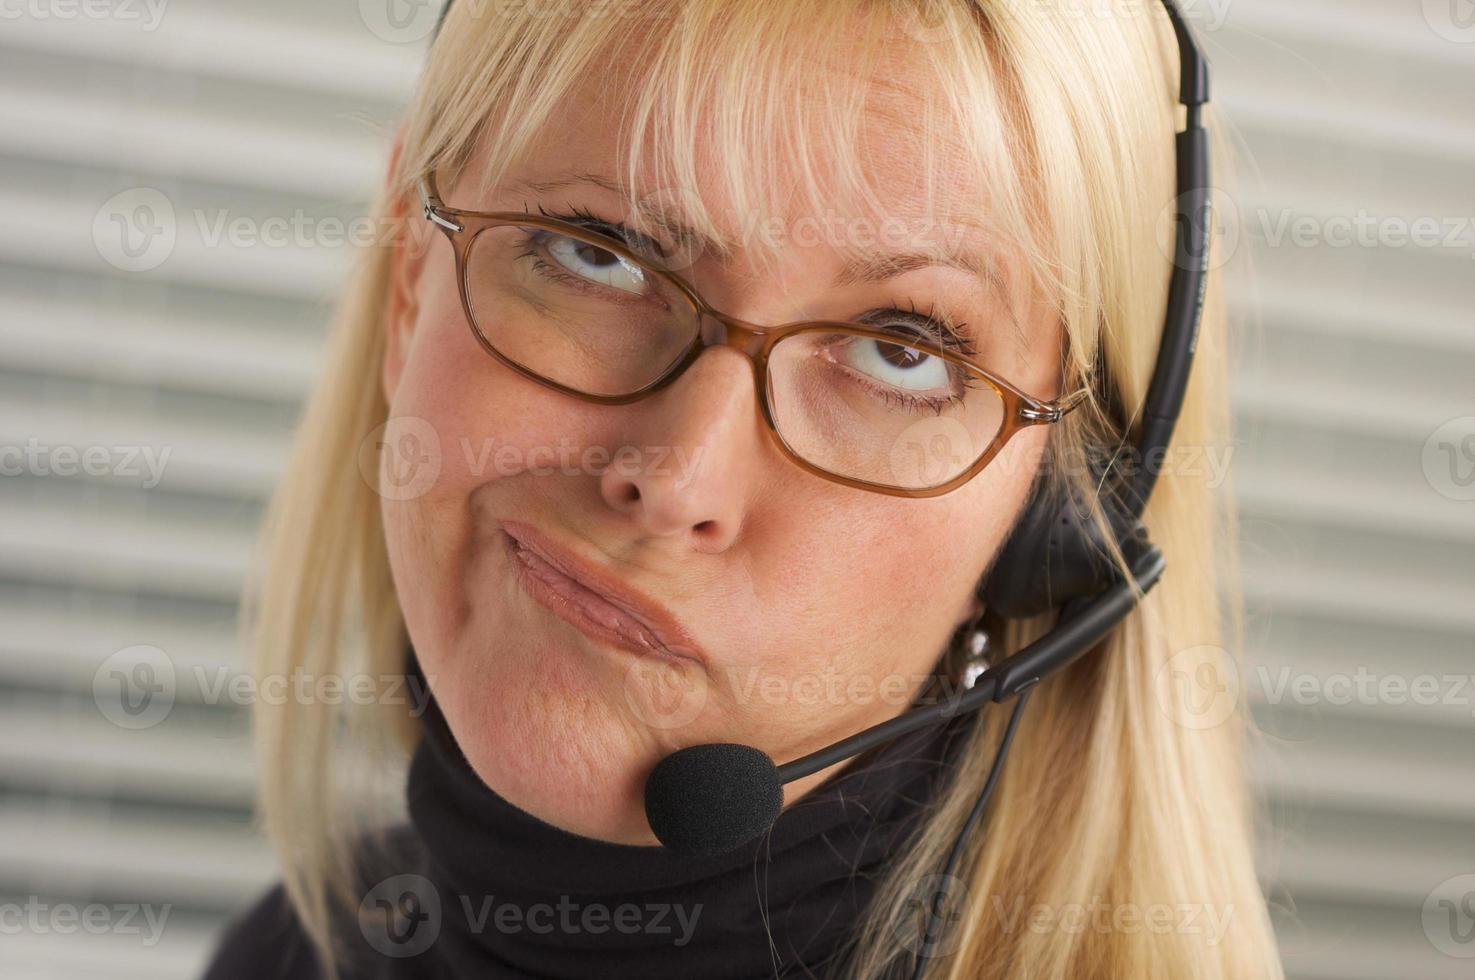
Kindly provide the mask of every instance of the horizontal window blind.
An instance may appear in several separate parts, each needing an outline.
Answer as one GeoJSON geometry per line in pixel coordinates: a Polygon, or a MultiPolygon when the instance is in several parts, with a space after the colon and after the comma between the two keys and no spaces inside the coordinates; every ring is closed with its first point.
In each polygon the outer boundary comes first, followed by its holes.
{"type": "MultiPolygon", "coordinates": [[[[319,232],[360,218],[385,165],[386,137],[414,85],[429,24],[423,9],[389,4],[193,3],[152,8],[141,0],[88,16],[83,5],[33,3],[0,27],[0,444],[27,453],[22,471],[0,478],[0,845],[0,900],[41,910],[141,904],[168,917],[156,936],[145,920],[102,930],[29,929],[3,937],[0,977],[195,977],[222,924],[278,875],[252,820],[253,769],[245,711],[199,689],[240,669],[233,617],[256,526],[282,468],[294,418],[321,365],[326,316],[350,252],[314,239],[231,244],[223,222],[305,221],[319,232]],[[167,719],[130,716],[108,659],[141,645],[165,651],[180,684],[167,719]],[[165,220],[174,230],[167,256],[119,249],[114,220],[165,220]]],[[[1241,500],[1251,650],[1240,685],[1264,734],[1254,750],[1256,787],[1267,804],[1264,873],[1289,974],[1300,980],[1441,980],[1472,975],[1475,922],[1439,912],[1475,868],[1475,688],[1451,689],[1475,671],[1475,508],[1459,450],[1475,409],[1475,21],[1465,1],[1194,0],[1184,3],[1215,64],[1215,96],[1248,154],[1227,232],[1254,271],[1233,263],[1232,303],[1249,328],[1234,400],[1239,434],[1230,469],[1241,500]],[[1439,244],[1409,244],[1399,231],[1424,218],[1439,225],[1439,244]],[[1432,700],[1393,691],[1427,676],[1445,686],[1432,700]]]]}

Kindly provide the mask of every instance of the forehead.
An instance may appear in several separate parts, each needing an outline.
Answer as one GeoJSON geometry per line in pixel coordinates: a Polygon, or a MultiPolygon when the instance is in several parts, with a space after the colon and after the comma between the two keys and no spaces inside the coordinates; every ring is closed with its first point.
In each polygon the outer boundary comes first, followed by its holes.
{"type": "Polygon", "coordinates": [[[923,267],[909,282],[925,296],[936,282],[932,268],[967,272],[973,299],[1005,314],[1017,364],[1047,328],[1041,291],[1017,243],[1019,230],[999,216],[1020,214],[1012,164],[1004,149],[1015,144],[1000,113],[974,113],[967,139],[953,112],[950,89],[924,59],[894,57],[869,73],[852,68],[833,47],[835,88],[827,91],[788,89],[757,79],[749,89],[713,81],[711,97],[658,98],[643,127],[631,108],[651,92],[651,79],[632,68],[586,73],[551,103],[530,137],[497,175],[481,169],[489,148],[480,144],[467,163],[482,180],[458,181],[457,207],[515,209],[604,203],[596,210],[721,264],[728,276],[786,280],[819,290],[880,281],[923,267]]]}
{"type": "Polygon", "coordinates": [[[885,75],[846,79],[864,94],[858,125],[843,137],[814,129],[825,123],[824,93],[794,95],[793,126],[751,135],[732,132],[732,113],[706,108],[673,133],[662,119],[638,135],[631,132],[627,113],[642,81],[629,72],[587,75],[557,100],[541,127],[496,183],[499,190],[557,197],[581,184],[626,198],[631,214],[653,226],[688,230],[699,236],[701,250],[735,264],[744,257],[762,265],[797,246],[813,242],[840,253],[842,259],[872,261],[892,253],[921,253],[956,262],[982,276],[1000,277],[1008,261],[1005,230],[991,221],[990,182],[951,129],[922,121],[939,113],[939,81],[923,69],[898,63],[885,75]]]}

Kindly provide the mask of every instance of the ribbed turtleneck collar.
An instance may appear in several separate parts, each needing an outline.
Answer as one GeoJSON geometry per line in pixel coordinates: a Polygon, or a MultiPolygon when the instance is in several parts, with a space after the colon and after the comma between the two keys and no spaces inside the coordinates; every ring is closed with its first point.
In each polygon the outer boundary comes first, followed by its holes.
{"type": "Polygon", "coordinates": [[[858,761],[784,811],[767,836],[729,854],[693,860],[660,848],[609,843],[572,834],[536,818],[494,793],[470,768],[432,697],[422,718],[422,737],[411,763],[407,788],[408,808],[422,873],[439,905],[434,941],[419,955],[413,975],[574,980],[620,977],[728,980],[825,975],[843,954],[888,858],[894,857],[942,785],[957,738],[954,730],[930,729],[901,739],[858,761]]]}

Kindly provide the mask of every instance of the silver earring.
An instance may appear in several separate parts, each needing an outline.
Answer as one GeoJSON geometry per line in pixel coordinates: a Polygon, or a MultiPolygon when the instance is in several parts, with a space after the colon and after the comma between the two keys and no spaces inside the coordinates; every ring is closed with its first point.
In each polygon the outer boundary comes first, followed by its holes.
{"type": "Polygon", "coordinates": [[[961,681],[965,689],[972,689],[980,676],[986,672],[990,665],[988,655],[990,648],[990,636],[981,626],[976,626],[966,638],[968,653],[964,663],[961,681]]]}

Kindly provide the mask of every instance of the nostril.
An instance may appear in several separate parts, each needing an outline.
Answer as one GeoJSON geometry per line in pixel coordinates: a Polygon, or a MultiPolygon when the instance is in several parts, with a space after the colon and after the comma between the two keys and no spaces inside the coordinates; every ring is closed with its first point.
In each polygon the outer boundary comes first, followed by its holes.
{"type": "Polygon", "coordinates": [[[631,505],[639,502],[641,498],[641,491],[635,481],[627,479],[621,479],[618,484],[611,488],[611,502],[623,505],[631,505]]]}

